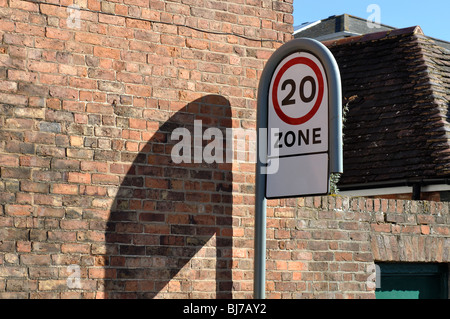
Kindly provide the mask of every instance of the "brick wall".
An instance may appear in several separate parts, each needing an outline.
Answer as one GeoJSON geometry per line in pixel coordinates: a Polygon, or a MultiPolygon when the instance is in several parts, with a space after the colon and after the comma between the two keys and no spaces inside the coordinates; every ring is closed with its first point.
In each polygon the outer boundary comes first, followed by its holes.
{"type": "Polygon", "coordinates": [[[148,297],[174,295],[201,297],[230,296],[233,289],[248,291],[250,286],[232,282],[232,269],[251,269],[251,215],[254,165],[249,161],[217,163],[174,164],[170,155],[175,142],[169,139],[176,128],[185,128],[194,135],[194,123],[202,121],[202,133],[209,127],[222,129],[251,129],[255,127],[256,90],[264,64],[274,50],[292,37],[292,1],[250,0],[215,1],[205,0],[186,0],[100,1],[94,0],[42,1],[0,0],[0,297],[41,298],[81,297],[85,298],[148,297]],[[246,239],[235,247],[232,235],[246,239]],[[245,258],[245,262],[234,266],[233,257],[245,258]]]}
{"type": "MultiPolygon", "coordinates": [[[[230,145],[224,140],[227,132],[254,132],[257,84],[265,62],[274,50],[292,37],[292,1],[245,0],[111,1],[61,1],[59,5],[13,0],[0,0],[0,298],[175,298],[251,297],[253,281],[253,233],[254,145],[248,141],[248,148],[236,150],[234,161],[206,161],[204,156],[213,137],[200,139],[215,131],[218,144],[214,155],[225,159],[230,145]],[[183,150],[202,159],[188,163],[175,161],[171,153],[179,142],[172,134],[177,129],[189,134],[187,139],[194,147],[183,150]]],[[[268,211],[268,298],[373,297],[373,291],[367,289],[368,266],[375,260],[448,261],[448,206],[441,203],[331,197],[317,197],[293,200],[271,201],[268,211]]]]}
{"type": "Polygon", "coordinates": [[[374,298],[374,290],[371,286],[372,271],[375,262],[427,262],[450,263],[450,223],[449,204],[440,202],[355,198],[336,196],[327,196],[275,201],[270,202],[268,225],[268,259],[267,263],[268,273],[267,295],[272,298],[374,298]]]}

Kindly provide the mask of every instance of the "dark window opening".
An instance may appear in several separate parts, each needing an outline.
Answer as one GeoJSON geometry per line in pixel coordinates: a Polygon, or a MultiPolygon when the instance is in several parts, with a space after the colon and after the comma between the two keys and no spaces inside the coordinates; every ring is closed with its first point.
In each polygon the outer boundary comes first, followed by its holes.
{"type": "Polygon", "coordinates": [[[449,268],[448,264],[430,263],[377,263],[377,269],[381,273],[376,275],[379,282],[377,282],[376,299],[448,299],[448,276],[449,268]]]}

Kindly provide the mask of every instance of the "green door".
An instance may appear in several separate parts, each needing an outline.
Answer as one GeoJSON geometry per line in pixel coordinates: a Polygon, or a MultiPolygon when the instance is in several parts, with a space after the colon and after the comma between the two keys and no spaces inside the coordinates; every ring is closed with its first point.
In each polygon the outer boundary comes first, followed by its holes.
{"type": "Polygon", "coordinates": [[[407,263],[378,263],[381,274],[377,277],[381,279],[376,290],[376,299],[448,299],[448,264],[407,263]]]}

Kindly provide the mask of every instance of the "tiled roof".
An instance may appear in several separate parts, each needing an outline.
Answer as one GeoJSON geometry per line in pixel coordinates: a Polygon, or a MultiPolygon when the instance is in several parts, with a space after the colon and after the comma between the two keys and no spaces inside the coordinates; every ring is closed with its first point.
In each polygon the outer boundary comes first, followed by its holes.
{"type": "Polygon", "coordinates": [[[324,42],[335,56],[341,72],[344,102],[348,107],[344,129],[344,173],[341,178],[340,185],[379,183],[396,180],[410,180],[442,178],[450,178],[450,125],[448,121],[450,114],[448,109],[450,98],[450,52],[439,46],[431,39],[425,36],[419,27],[411,27],[324,42]]]}

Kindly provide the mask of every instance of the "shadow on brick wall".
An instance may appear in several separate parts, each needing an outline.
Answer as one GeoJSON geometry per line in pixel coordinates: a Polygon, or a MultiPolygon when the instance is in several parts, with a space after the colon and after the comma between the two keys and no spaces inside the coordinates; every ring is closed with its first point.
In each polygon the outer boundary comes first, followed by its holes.
{"type": "MultiPolygon", "coordinates": [[[[187,105],[166,121],[160,124],[159,128],[135,158],[122,182],[115,199],[106,231],[105,290],[106,298],[133,298],[176,297],[185,298],[208,297],[226,298],[231,297],[232,283],[231,269],[232,257],[232,164],[224,163],[215,163],[207,164],[204,159],[199,163],[194,163],[195,150],[194,145],[198,146],[199,136],[194,142],[194,124],[202,124],[202,132],[211,127],[218,127],[223,133],[223,139],[203,139],[202,149],[213,141],[225,143],[226,129],[231,127],[231,110],[228,100],[218,95],[208,95],[187,105]],[[190,133],[192,163],[175,163],[171,155],[172,148],[176,145],[180,146],[181,138],[172,140],[172,132],[177,128],[179,133],[181,128],[190,133]]],[[[221,150],[225,161],[225,152],[221,150]]],[[[152,122],[156,119],[145,119],[152,122]]],[[[187,155],[182,152],[177,152],[181,155],[187,155]]]]}

